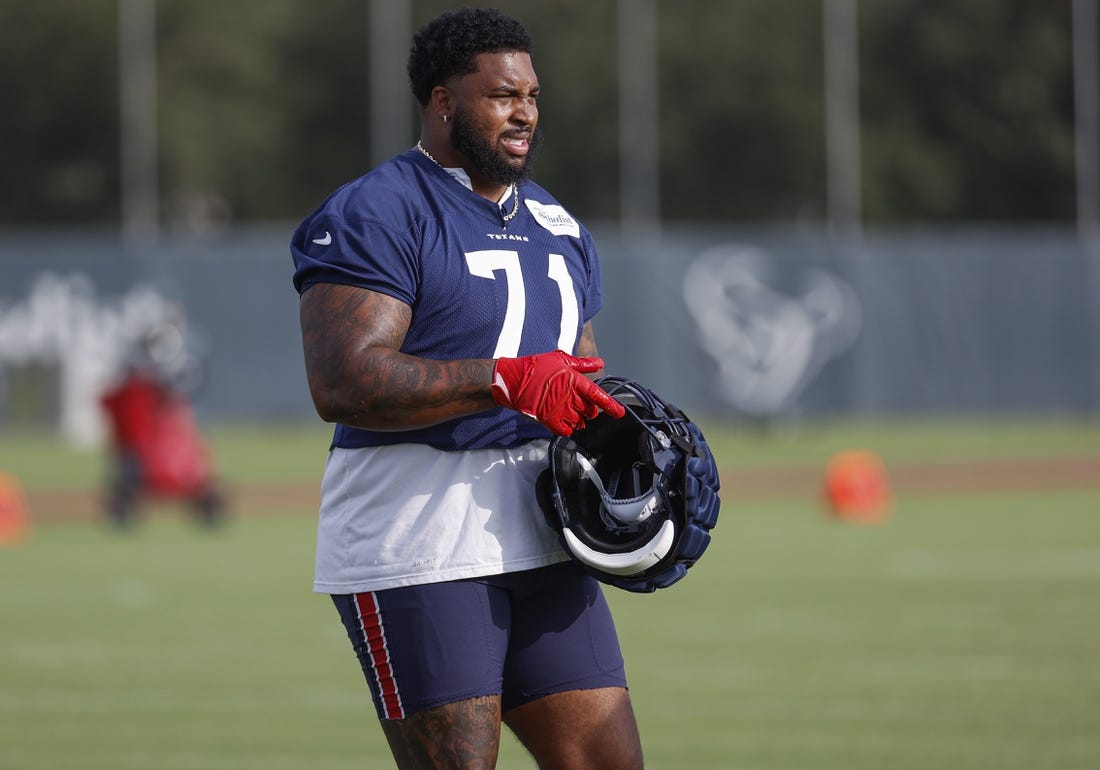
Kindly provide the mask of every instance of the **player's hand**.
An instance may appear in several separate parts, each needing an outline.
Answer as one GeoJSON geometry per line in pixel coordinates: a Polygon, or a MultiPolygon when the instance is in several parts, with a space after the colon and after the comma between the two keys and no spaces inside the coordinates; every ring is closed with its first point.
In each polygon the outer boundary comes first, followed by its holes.
{"type": "Polygon", "coordinates": [[[577,358],[558,350],[551,352],[515,358],[501,358],[495,361],[492,388],[493,399],[498,404],[518,411],[534,419],[558,435],[568,436],[585,425],[585,421],[598,415],[601,409],[617,419],[625,415],[625,408],[583,374],[597,372],[604,367],[603,359],[592,357],[577,358]]]}

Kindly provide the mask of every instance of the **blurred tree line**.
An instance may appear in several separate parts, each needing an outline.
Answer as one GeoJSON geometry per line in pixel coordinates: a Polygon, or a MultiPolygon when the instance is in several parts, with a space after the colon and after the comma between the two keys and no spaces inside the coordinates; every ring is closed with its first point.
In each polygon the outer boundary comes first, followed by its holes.
{"type": "MultiPolygon", "coordinates": [[[[962,220],[1071,220],[1075,213],[1071,9],[1067,0],[862,0],[859,9],[863,215],[868,223],[962,220]]],[[[163,225],[185,228],[193,221],[297,220],[335,186],[369,169],[367,0],[235,0],[226,3],[157,0],[158,167],[163,225]]],[[[825,210],[825,167],[822,0],[659,0],[658,5],[659,84],[662,218],[672,221],[821,220],[825,210]]],[[[118,0],[0,0],[0,93],[4,93],[0,226],[34,223],[114,224],[120,217],[118,0]]],[[[523,19],[535,37],[534,61],[544,91],[540,104],[547,139],[535,178],[584,219],[618,217],[617,9],[615,0],[498,0],[494,5],[523,19]]],[[[457,3],[412,0],[413,28],[457,3]]]]}

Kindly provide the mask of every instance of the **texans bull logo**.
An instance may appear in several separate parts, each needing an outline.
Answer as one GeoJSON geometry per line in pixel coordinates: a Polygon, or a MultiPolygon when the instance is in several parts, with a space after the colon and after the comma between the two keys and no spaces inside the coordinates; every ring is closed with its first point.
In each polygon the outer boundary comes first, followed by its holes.
{"type": "Polygon", "coordinates": [[[771,416],[789,409],[825,364],[852,347],[862,327],[861,305],[852,287],[834,275],[819,268],[802,268],[779,289],[776,261],[760,248],[738,245],[724,245],[704,251],[690,264],[683,281],[684,300],[699,329],[701,346],[718,364],[721,374],[718,384],[720,396],[733,407],[752,416],[771,416]]]}

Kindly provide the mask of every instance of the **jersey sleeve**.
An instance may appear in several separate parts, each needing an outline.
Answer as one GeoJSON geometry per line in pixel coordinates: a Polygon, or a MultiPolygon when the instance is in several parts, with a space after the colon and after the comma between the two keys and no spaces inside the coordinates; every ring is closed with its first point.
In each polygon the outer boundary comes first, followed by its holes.
{"type": "Polygon", "coordinates": [[[410,226],[402,230],[377,220],[361,219],[349,222],[339,215],[327,212],[324,207],[298,227],[291,241],[291,251],[295,268],[292,282],[299,294],[318,283],[330,283],[355,286],[383,293],[412,306],[416,298],[419,268],[418,250],[410,226]]]}

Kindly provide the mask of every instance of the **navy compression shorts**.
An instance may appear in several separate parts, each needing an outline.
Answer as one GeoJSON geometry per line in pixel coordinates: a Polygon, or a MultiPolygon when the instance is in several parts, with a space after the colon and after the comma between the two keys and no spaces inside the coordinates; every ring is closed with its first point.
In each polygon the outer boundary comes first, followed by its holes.
{"type": "Polygon", "coordinates": [[[380,719],[391,720],[469,698],[501,694],[503,712],[544,696],[570,690],[626,686],[623,660],[613,621],[598,582],[581,572],[571,561],[549,567],[482,578],[398,588],[333,597],[366,677],[380,719]]]}

